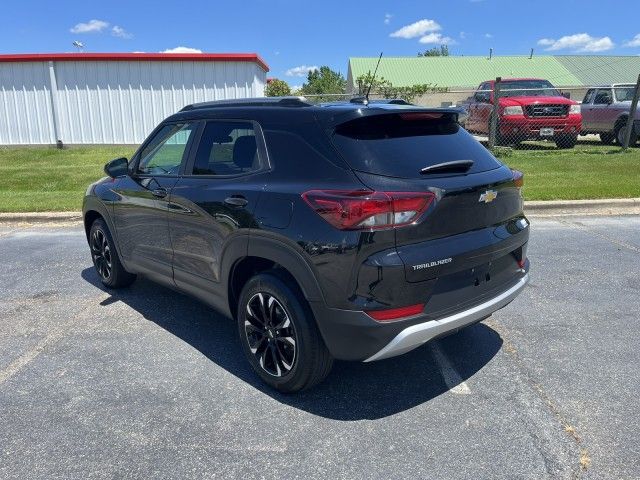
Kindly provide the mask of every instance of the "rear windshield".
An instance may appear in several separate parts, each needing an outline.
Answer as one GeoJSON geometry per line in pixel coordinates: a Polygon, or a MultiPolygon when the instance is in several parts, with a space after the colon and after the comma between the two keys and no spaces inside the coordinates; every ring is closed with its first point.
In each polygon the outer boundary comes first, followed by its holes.
{"type": "Polygon", "coordinates": [[[334,130],[333,143],[344,158],[354,170],[395,177],[410,178],[421,177],[421,169],[433,165],[456,160],[473,160],[474,164],[467,173],[474,173],[498,168],[500,164],[488,151],[465,130],[456,123],[453,114],[408,112],[404,113],[385,114],[359,118],[340,125],[334,130]]]}

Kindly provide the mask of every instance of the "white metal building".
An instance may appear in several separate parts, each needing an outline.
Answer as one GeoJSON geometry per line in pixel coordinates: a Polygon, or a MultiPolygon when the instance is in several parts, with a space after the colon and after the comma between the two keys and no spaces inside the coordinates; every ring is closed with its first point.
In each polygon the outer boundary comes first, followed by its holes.
{"type": "Polygon", "coordinates": [[[227,54],[70,53],[66,54],[40,54],[0,55],[0,145],[55,144],[60,141],[66,144],[136,144],[142,142],[159,122],[188,104],[205,101],[263,96],[268,67],[258,54],[227,54]]]}

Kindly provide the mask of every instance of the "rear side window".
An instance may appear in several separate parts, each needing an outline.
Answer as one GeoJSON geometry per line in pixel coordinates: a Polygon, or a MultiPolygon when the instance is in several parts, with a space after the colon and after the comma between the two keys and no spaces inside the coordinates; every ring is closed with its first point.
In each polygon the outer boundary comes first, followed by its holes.
{"type": "Polygon", "coordinates": [[[457,124],[452,114],[431,112],[406,112],[365,117],[350,121],[338,126],[333,135],[333,143],[353,169],[365,172],[395,177],[410,178],[420,177],[422,168],[445,162],[457,160],[473,160],[474,164],[467,173],[473,173],[494,169],[501,165],[488,151],[465,130],[457,124]]]}
{"type": "Polygon", "coordinates": [[[205,126],[196,154],[192,175],[235,175],[247,173],[258,170],[261,168],[254,127],[252,122],[244,121],[208,121],[205,126]]]}

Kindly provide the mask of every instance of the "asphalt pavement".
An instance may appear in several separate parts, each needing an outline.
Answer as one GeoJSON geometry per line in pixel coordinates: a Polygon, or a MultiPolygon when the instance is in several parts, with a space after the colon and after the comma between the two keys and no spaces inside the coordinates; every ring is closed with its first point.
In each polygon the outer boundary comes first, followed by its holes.
{"type": "Polygon", "coordinates": [[[532,280],[521,296],[490,319],[400,357],[369,364],[338,362],[326,381],[313,390],[295,395],[279,395],[260,384],[241,355],[232,322],[188,297],[142,279],[123,291],[105,291],[94,273],[83,232],[78,225],[0,225],[0,478],[54,479],[59,478],[417,478],[444,479],[467,478],[640,478],[640,313],[640,217],[633,216],[533,218],[529,254],[532,280]]]}

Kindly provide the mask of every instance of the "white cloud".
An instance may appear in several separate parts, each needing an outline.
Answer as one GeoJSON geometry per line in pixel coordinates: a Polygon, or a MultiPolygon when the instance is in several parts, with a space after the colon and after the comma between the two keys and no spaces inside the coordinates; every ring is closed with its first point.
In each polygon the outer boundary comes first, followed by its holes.
{"type": "Polygon", "coordinates": [[[490,33],[485,33],[484,36],[485,38],[489,39],[493,38],[493,35],[490,33]]]}
{"type": "Polygon", "coordinates": [[[441,30],[441,26],[433,20],[427,19],[422,19],[412,24],[404,26],[398,30],[390,34],[390,37],[409,39],[424,36],[428,32],[435,32],[441,30]]]}
{"type": "Polygon", "coordinates": [[[386,13],[384,17],[384,24],[388,25],[391,21],[391,19],[393,16],[392,14],[386,13]]]}
{"type": "Polygon", "coordinates": [[[566,49],[570,49],[577,52],[599,52],[612,49],[615,45],[611,38],[607,36],[598,38],[585,33],[580,33],[571,35],[564,36],[558,39],[543,38],[538,41],[538,45],[544,46],[546,51],[554,51],[566,49]]]}
{"type": "Polygon", "coordinates": [[[125,39],[131,39],[134,35],[128,32],[123,28],[117,25],[116,25],[112,27],[111,33],[113,36],[125,39]]]}
{"type": "Polygon", "coordinates": [[[627,47],[640,47],[640,33],[636,35],[635,36],[635,37],[631,40],[623,44],[625,45],[622,46],[627,47]]]}
{"type": "Polygon", "coordinates": [[[108,22],[102,20],[92,19],[85,23],[79,23],[70,29],[70,32],[78,34],[81,33],[100,33],[109,26],[108,22]]]}
{"type": "Polygon", "coordinates": [[[302,65],[288,69],[285,73],[286,76],[306,77],[310,71],[314,71],[319,69],[319,67],[314,65],[312,66],[302,65]]]}
{"type": "Polygon", "coordinates": [[[420,38],[419,43],[424,44],[437,44],[442,45],[444,44],[449,45],[457,43],[451,37],[444,36],[439,33],[430,33],[420,38]]]}
{"type": "Polygon", "coordinates": [[[179,46],[171,49],[167,49],[159,53],[203,53],[202,50],[189,47],[179,46]]]}
{"type": "Polygon", "coordinates": [[[294,93],[300,91],[302,87],[302,85],[293,85],[289,87],[292,93],[294,93]]]}
{"type": "Polygon", "coordinates": [[[462,31],[459,33],[459,37],[462,39],[465,39],[466,37],[466,32],[462,31]]]}

